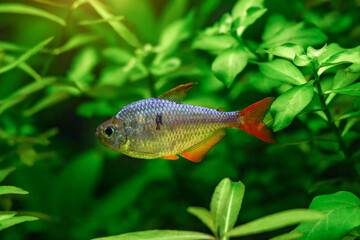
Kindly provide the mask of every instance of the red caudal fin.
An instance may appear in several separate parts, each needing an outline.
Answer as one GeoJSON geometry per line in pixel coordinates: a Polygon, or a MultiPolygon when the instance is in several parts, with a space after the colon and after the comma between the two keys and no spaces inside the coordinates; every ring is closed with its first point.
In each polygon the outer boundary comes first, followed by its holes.
{"type": "Polygon", "coordinates": [[[238,112],[241,123],[238,127],[239,128],[261,139],[266,142],[272,143],[276,142],[271,132],[266,126],[263,122],[263,118],[269,109],[271,105],[274,100],[272,97],[268,97],[238,112]]]}

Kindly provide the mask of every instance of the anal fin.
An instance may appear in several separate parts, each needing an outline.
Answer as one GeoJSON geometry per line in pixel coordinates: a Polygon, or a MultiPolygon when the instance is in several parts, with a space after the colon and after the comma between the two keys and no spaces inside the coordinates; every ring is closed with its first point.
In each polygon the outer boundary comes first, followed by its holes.
{"type": "Polygon", "coordinates": [[[161,157],[162,159],[171,160],[175,160],[179,159],[179,157],[175,155],[171,156],[167,156],[161,157]]]}
{"type": "Polygon", "coordinates": [[[226,132],[224,130],[220,130],[208,138],[201,142],[188,149],[185,152],[178,154],[185,158],[191,161],[196,162],[200,162],[209,151],[226,136],[226,132]]]}

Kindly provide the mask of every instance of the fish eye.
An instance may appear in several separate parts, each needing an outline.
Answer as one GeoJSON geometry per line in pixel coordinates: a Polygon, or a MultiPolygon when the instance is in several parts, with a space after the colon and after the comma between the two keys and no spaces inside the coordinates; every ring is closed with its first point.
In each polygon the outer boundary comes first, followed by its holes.
{"type": "Polygon", "coordinates": [[[108,127],[104,129],[104,133],[105,133],[107,137],[111,137],[114,133],[115,131],[113,127],[108,127]]]}

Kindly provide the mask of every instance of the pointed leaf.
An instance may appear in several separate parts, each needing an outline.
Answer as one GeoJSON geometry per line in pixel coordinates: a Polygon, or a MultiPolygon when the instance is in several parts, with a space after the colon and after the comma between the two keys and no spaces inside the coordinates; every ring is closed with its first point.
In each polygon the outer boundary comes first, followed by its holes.
{"type": "MultiPolygon", "coordinates": [[[[117,21],[108,21],[109,25],[113,28],[115,32],[129,44],[134,47],[141,47],[141,45],[139,41],[135,35],[121,22],[117,21]]],[[[104,19],[114,18],[115,16],[107,10],[107,9],[100,1],[94,0],[87,0],[90,4],[99,15],[104,19]]]]}
{"type": "Polygon", "coordinates": [[[215,76],[229,88],[232,84],[238,74],[244,69],[247,64],[248,57],[246,51],[241,45],[236,48],[230,49],[223,52],[216,57],[212,64],[211,68],[215,76]]]}
{"type": "Polygon", "coordinates": [[[29,221],[34,221],[39,219],[37,217],[27,216],[15,216],[15,217],[4,219],[6,220],[0,221],[0,231],[2,230],[10,227],[17,224],[29,221]]]}
{"type": "Polygon", "coordinates": [[[32,56],[34,55],[46,46],[51,40],[52,42],[53,37],[51,37],[41,42],[25,52],[25,53],[12,62],[4,66],[0,67],[0,74],[8,71],[16,67],[20,64],[24,62],[32,56]]]}
{"type": "Polygon", "coordinates": [[[293,240],[298,239],[303,236],[303,234],[298,232],[290,232],[292,233],[288,233],[282,234],[278,236],[274,237],[268,240],[293,240]]]}
{"type": "Polygon", "coordinates": [[[223,217],[224,212],[228,197],[228,195],[231,189],[231,181],[229,178],[225,178],[216,187],[212,197],[210,207],[210,211],[213,217],[215,223],[215,227],[217,230],[223,217]]]}
{"type": "Polygon", "coordinates": [[[216,232],[215,224],[212,216],[209,210],[201,207],[191,207],[187,208],[187,210],[188,212],[196,217],[202,222],[215,234],[216,232]]]}
{"type": "Polygon", "coordinates": [[[259,63],[259,68],[262,74],[263,74],[267,77],[271,78],[288,83],[296,85],[298,85],[306,83],[306,79],[298,68],[294,66],[291,62],[283,59],[276,59],[270,62],[259,63]]]}
{"type": "Polygon", "coordinates": [[[313,81],[308,83],[294,87],[290,89],[281,95],[275,100],[271,106],[270,111],[274,119],[273,127],[274,131],[279,131],[291,124],[296,115],[300,113],[311,101],[313,97],[314,92],[313,85],[313,81]]]}
{"type": "Polygon", "coordinates": [[[11,194],[28,194],[28,192],[18,187],[12,186],[0,186],[0,195],[11,194]]]}
{"type": "Polygon", "coordinates": [[[100,37],[96,35],[84,34],[79,34],[72,37],[63,45],[59,47],[54,49],[53,52],[55,54],[60,54],[74,49],[88,44],[92,42],[96,41],[100,39],[100,37]]]}
{"type": "Polygon", "coordinates": [[[96,240],[205,240],[210,239],[208,240],[212,240],[216,239],[212,236],[204,233],[187,231],[167,230],[148,230],[150,231],[145,231],[128,233],[120,235],[100,238],[93,239],[96,240]]]}
{"type": "Polygon", "coordinates": [[[270,231],[289,226],[300,223],[300,222],[315,221],[324,218],[324,214],[320,212],[314,210],[304,209],[292,209],[294,210],[289,210],[269,215],[239,226],[234,228],[228,232],[227,236],[236,237],[243,236],[265,232],[270,231]]]}
{"type": "Polygon", "coordinates": [[[360,96],[360,82],[358,83],[357,83],[350,85],[346,87],[335,89],[329,90],[325,92],[325,94],[332,93],[336,93],[348,95],[355,96],[360,96]]]}
{"type": "Polygon", "coordinates": [[[9,174],[15,170],[15,167],[10,167],[12,168],[2,169],[0,171],[0,182],[2,182],[9,174]]]}
{"type": "Polygon", "coordinates": [[[1,226],[1,221],[5,220],[6,219],[14,217],[16,214],[16,212],[10,211],[0,211],[0,224],[1,226]]]}
{"type": "Polygon", "coordinates": [[[62,18],[61,18],[53,14],[49,13],[45,11],[28,5],[17,3],[4,3],[0,4],[0,13],[7,13],[22,14],[31,15],[35,16],[42,17],[55,22],[65,27],[66,23],[62,18]]]}
{"type": "Polygon", "coordinates": [[[192,48],[204,50],[212,52],[215,51],[223,51],[234,46],[237,42],[237,40],[229,34],[217,35],[212,35],[200,34],[192,43],[192,48]]]}

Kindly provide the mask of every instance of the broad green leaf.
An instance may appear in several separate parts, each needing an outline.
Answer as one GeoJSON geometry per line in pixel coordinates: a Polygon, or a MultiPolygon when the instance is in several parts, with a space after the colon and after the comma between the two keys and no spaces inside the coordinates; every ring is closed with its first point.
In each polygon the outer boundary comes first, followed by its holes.
{"type": "Polygon", "coordinates": [[[229,231],[226,235],[232,237],[237,237],[260,233],[270,231],[289,226],[297,224],[302,222],[306,222],[310,221],[313,222],[317,220],[321,219],[325,217],[321,212],[313,210],[307,209],[295,209],[291,210],[288,210],[266,216],[236,227],[229,231]]]}
{"type": "Polygon", "coordinates": [[[93,239],[96,240],[205,240],[210,239],[208,240],[212,240],[216,239],[212,236],[204,233],[187,231],[167,230],[148,230],[150,231],[145,231],[128,233],[120,235],[100,238],[93,239]]]}
{"type": "Polygon", "coordinates": [[[9,174],[15,170],[15,167],[10,167],[12,168],[1,169],[0,172],[0,182],[2,182],[9,174]]]}
{"type": "Polygon", "coordinates": [[[354,64],[350,65],[346,70],[349,72],[354,73],[360,73],[360,64],[354,64]]]}
{"type": "MultiPolygon", "coordinates": [[[[360,77],[360,72],[358,73],[353,73],[346,71],[342,70],[344,69],[339,69],[336,73],[333,79],[333,84],[332,89],[337,89],[345,87],[353,83],[359,79],[360,77]]],[[[329,104],[336,95],[335,93],[330,93],[328,97],[326,99],[326,104],[329,104]]]]}
{"type": "Polygon", "coordinates": [[[163,61],[156,65],[152,65],[149,70],[150,70],[151,73],[156,76],[161,76],[167,74],[176,70],[181,66],[181,61],[179,58],[173,57],[172,58],[164,59],[163,61]]]}
{"type": "Polygon", "coordinates": [[[314,48],[311,46],[308,47],[306,51],[307,52],[307,56],[311,58],[312,59],[318,58],[319,57],[325,52],[326,52],[328,47],[326,43],[322,48],[318,49],[318,50],[314,48]]]}
{"type": "Polygon", "coordinates": [[[211,231],[211,232],[215,234],[217,230],[216,229],[214,221],[212,216],[209,210],[201,207],[188,207],[187,210],[188,212],[196,217],[208,227],[211,231]]]}
{"type": "Polygon", "coordinates": [[[192,46],[192,48],[197,49],[205,50],[207,51],[214,52],[223,51],[232,47],[236,44],[237,44],[237,40],[233,37],[230,35],[225,34],[221,35],[211,35],[201,34],[193,41],[192,46]]]}
{"type": "Polygon", "coordinates": [[[283,83],[275,79],[269,78],[265,76],[259,72],[256,72],[250,75],[248,80],[251,85],[260,92],[269,93],[275,88],[280,87],[282,84],[283,83]]]}
{"type": "Polygon", "coordinates": [[[0,224],[1,226],[1,221],[2,221],[6,219],[14,217],[16,214],[16,212],[8,211],[0,211],[0,224]]]}
{"type": "Polygon", "coordinates": [[[345,63],[351,63],[360,64],[360,48],[358,47],[359,48],[350,49],[340,52],[337,53],[328,58],[326,61],[321,64],[321,67],[328,66],[333,66],[345,63]]]}
{"type": "Polygon", "coordinates": [[[354,229],[347,234],[347,235],[340,239],[343,240],[357,240],[360,236],[360,227],[358,227],[354,229]]]}
{"type": "Polygon", "coordinates": [[[242,46],[238,46],[238,47],[227,50],[218,55],[213,62],[211,68],[214,74],[220,81],[224,83],[225,86],[229,88],[232,84],[238,74],[244,69],[247,64],[248,57],[246,51],[242,46]]]}
{"type": "Polygon", "coordinates": [[[283,59],[276,59],[270,62],[259,63],[259,68],[261,73],[265,75],[267,77],[271,78],[288,83],[296,85],[298,85],[306,83],[306,79],[298,68],[294,66],[291,62],[283,59]]]}
{"type": "Polygon", "coordinates": [[[298,232],[290,232],[292,233],[288,233],[282,234],[278,236],[274,237],[268,240],[293,240],[298,239],[303,236],[303,234],[298,232]]]}
{"type": "Polygon", "coordinates": [[[11,194],[28,194],[28,192],[18,187],[12,186],[0,186],[0,195],[11,194]]]}
{"type": "Polygon", "coordinates": [[[224,213],[220,223],[219,229],[220,235],[221,236],[225,235],[229,230],[233,228],[236,222],[241,208],[242,202],[244,196],[245,188],[244,184],[241,182],[231,182],[231,188],[228,194],[228,196],[226,204],[224,208],[224,213]]]}
{"type": "Polygon", "coordinates": [[[281,45],[285,43],[291,43],[299,45],[302,47],[312,46],[324,43],[328,37],[319,29],[312,27],[308,27],[304,22],[296,24],[292,23],[287,20],[282,16],[278,15],[272,15],[269,19],[265,27],[265,30],[262,37],[263,41],[259,48],[270,48],[281,45]]]}
{"type": "Polygon", "coordinates": [[[333,240],[337,240],[356,227],[360,226],[360,199],[352,193],[344,191],[341,191],[336,193],[327,195],[321,195],[314,198],[308,208],[319,211],[325,214],[325,218],[319,220],[315,222],[302,223],[296,227],[293,231],[302,233],[305,235],[299,239],[314,240],[322,239],[333,240]]]}
{"type": "Polygon", "coordinates": [[[2,100],[0,104],[0,114],[6,110],[7,109],[22,101],[29,95],[44,88],[49,85],[56,81],[55,80],[54,78],[46,78],[41,81],[35,82],[28,84],[17,91],[10,96],[5,99],[2,100]]]}
{"type": "Polygon", "coordinates": [[[90,47],[83,48],[80,52],[73,60],[70,71],[68,73],[68,77],[71,81],[75,83],[78,88],[84,91],[86,91],[89,87],[89,83],[93,81],[95,78],[94,74],[92,74],[92,72],[94,68],[98,63],[99,62],[99,58],[97,53],[95,49],[90,47]]]}
{"type": "Polygon", "coordinates": [[[29,216],[15,216],[15,217],[4,219],[6,220],[0,221],[0,231],[4,229],[8,228],[17,224],[19,224],[25,222],[38,220],[38,218],[37,217],[29,216]]]}
{"type": "Polygon", "coordinates": [[[42,49],[49,43],[52,41],[53,37],[51,37],[41,42],[28,50],[15,60],[12,62],[8,64],[1,67],[0,68],[0,74],[8,71],[16,67],[20,64],[24,62],[32,56],[34,55],[42,49]]]}
{"type": "Polygon", "coordinates": [[[20,159],[23,164],[29,166],[33,166],[36,160],[37,154],[37,152],[33,149],[35,148],[29,147],[23,147],[18,150],[20,159]]]}
{"type": "Polygon", "coordinates": [[[311,101],[314,93],[313,84],[312,80],[311,82],[298,86],[292,88],[287,91],[281,95],[275,100],[271,106],[270,111],[273,117],[274,121],[273,128],[275,132],[279,131],[288,126],[289,126],[297,114],[299,114],[311,101]]]}
{"type": "Polygon", "coordinates": [[[357,83],[350,85],[346,87],[335,89],[329,90],[325,92],[325,94],[332,93],[336,93],[348,95],[355,96],[360,96],[360,82],[358,83],[357,83]]]}
{"type": "Polygon", "coordinates": [[[292,43],[286,43],[279,46],[274,47],[272,48],[263,50],[267,53],[270,54],[287,59],[292,61],[293,59],[294,61],[295,56],[300,55],[298,56],[305,54],[305,53],[304,49],[300,46],[292,43]]]}
{"type": "Polygon", "coordinates": [[[61,18],[53,14],[47,12],[43,10],[33,7],[32,6],[18,3],[1,3],[0,6],[0,13],[5,13],[22,14],[31,15],[35,16],[42,17],[55,22],[65,27],[66,23],[62,18],[61,18]]]}
{"type": "Polygon", "coordinates": [[[179,19],[170,24],[161,32],[158,45],[157,44],[158,53],[153,61],[154,65],[160,64],[162,60],[173,54],[173,52],[177,49],[179,44],[183,41],[190,37],[192,30],[192,25],[194,21],[194,13],[192,10],[185,18],[179,19]]]}
{"type": "Polygon", "coordinates": [[[215,225],[215,229],[219,229],[218,228],[223,218],[224,213],[226,206],[228,198],[228,195],[231,190],[231,180],[228,178],[224,178],[216,187],[212,197],[210,207],[210,211],[214,220],[215,225]]]}
{"type": "Polygon", "coordinates": [[[84,34],[79,34],[70,38],[64,45],[54,49],[53,52],[53,53],[57,55],[74,49],[88,44],[95,41],[100,39],[100,37],[96,35],[84,34]]]}
{"type": "Polygon", "coordinates": [[[238,0],[236,4],[234,6],[231,13],[234,23],[236,30],[238,36],[241,36],[247,27],[252,24],[266,12],[267,10],[268,9],[264,8],[263,0],[238,0]]]}
{"type": "Polygon", "coordinates": [[[106,58],[110,60],[115,63],[122,65],[126,65],[134,56],[133,54],[126,50],[122,48],[118,47],[107,47],[102,51],[102,55],[106,58]]]}
{"type": "Polygon", "coordinates": [[[293,62],[295,65],[301,67],[310,65],[311,61],[311,59],[306,55],[296,55],[293,62]]]}
{"type": "MultiPolygon", "coordinates": [[[[141,47],[141,44],[137,38],[122,22],[114,21],[108,21],[109,25],[113,28],[115,32],[129,44],[134,47],[138,48],[141,47]]],[[[107,8],[100,1],[96,0],[87,0],[90,4],[99,15],[104,19],[114,18],[115,16],[107,10],[107,8]]]]}

